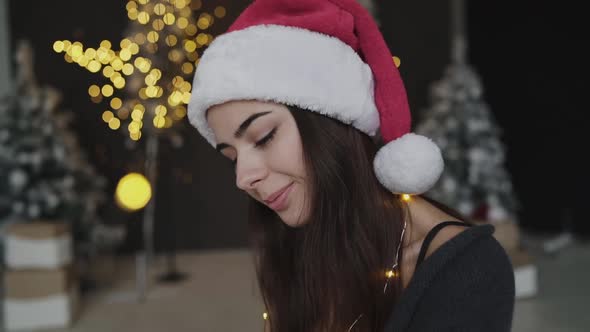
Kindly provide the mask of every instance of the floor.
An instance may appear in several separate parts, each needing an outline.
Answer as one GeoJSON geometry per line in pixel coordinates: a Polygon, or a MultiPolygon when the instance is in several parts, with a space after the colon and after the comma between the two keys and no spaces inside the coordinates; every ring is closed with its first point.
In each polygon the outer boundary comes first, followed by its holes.
{"type": "Polygon", "coordinates": [[[538,295],[530,299],[517,301],[515,309],[513,332],[527,332],[531,331],[540,332],[558,331],[563,332],[583,332],[590,331],[590,316],[587,309],[590,301],[590,241],[586,240],[584,242],[577,240],[554,253],[548,254],[537,245],[540,238],[529,237],[530,248],[534,255],[538,269],[539,287],[538,295]]]}
{"type": "MultiPolygon", "coordinates": [[[[180,253],[177,259],[180,270],[188,276],[183,282],[170,284],[154,281],[163,274],[166,261],[159,256],[153,265],[151,281],[145,301],[138,301],[138,294],[134,280],[135,271],[133,259],[119,258],[114,264],[101,266],[100,272],[106,280],[111,280],[108,290],[96,293],[83,299],[79,316],[70,329],[48,330],[52,332],[157,332],[173,330],[177,332],[199,331],[216,332],[239,331],[263,331],[263,306],[259,298],[249,252],[238,250],[180,253]]],[[[579,332],[590,330],[590,317],[587,313],[587,307],[590,300],[590,243],[573,242],[550,256],[531,245],[531,250],[539,271],[539,294],[533,298],[517,301],[514,316],[513,332],[546,332],[550,331],[579,332]]],[[[542,239],[528,237],[529,244],[539,244],[542,239]]]]}

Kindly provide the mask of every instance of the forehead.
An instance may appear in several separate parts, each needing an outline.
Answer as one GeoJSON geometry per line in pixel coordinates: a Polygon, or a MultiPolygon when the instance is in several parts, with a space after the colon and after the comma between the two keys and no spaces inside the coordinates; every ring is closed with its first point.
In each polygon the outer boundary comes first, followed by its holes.
{"type": "Polygon", "coordinates": [[[238,119],[242,117],[246,117],[253,112],[257,108],[264,105],[264,103],[256,101],[231,101],[225,103],[213,106],[207,110],[206,117],[208,122],[215,122],[220,118],[225,120],[229,120],[238,119]]]}
{"type": "Polygon", "coordinates": [[[214,132],[225,129],[231,129],[235,130],[239,125],[251,115],[255,113],[271,111],[275,112],[281,110],[285,106],[271,102],[255,101],[232,101],[213,106],[207,111],[206,118],[209,125],[214,132]]]}

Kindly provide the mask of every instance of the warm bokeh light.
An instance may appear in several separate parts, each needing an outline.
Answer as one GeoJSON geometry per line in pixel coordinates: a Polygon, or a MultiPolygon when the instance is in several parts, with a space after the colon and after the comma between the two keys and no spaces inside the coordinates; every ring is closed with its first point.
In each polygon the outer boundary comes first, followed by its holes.
{"type": "Polygon", "coordinates": [[[103,40],[102,42],[101,40],[100,47],[106,49],[107,49],[107,50],[111,48],[111,42],[107,40],[103,40]]]}
{"type": "Polygon", "coordinates": [[[96,97],[100,95],[100,91],[101,91],[99,86],[95,85],[91,85],[88,90],[89,95],[92,97],[96,97]]]}
{"type": "Polygon", "coordinates": [[[164,124],[164,128],[171,128],[173,124],[173,120],[169,117],[168,116],[164,118],[165,122],[164,124]]]}
{"type": "Polygon", "coordinates": [[[201,45],[205,45],[207,44],[209,39],[206,33],[200,33],[197,37],[196,39],[197,43],[201,45]]]}
{"type": "Polygon", "coordinates": [[[176,23],[177,27],[181,29],[185,29],[187,28],[189,24],[189,20],[188,19],[184,17],[179,17],[176,23]]]}
{"type": "Polygon", "coordinates": [[[127,11],[128,10],[133,9],[137,9],[137,3],[134,1],[129,1],[126,6],[127,11]]]}
{"type": "MultiPolygon", "coordinates": [[[[111,64],[113,68],[117,71],[119,71],[123,68],[124,62],[125,61],[129,59],[123,59],[115,57],[111,60],[111,64]]],[[[128,50],[124,50],[126,51],[125,53],[130,59],[131,55],[130,52],[128,50]],[[130,53],[127,53],[128,52],[130,53]]]]}
{"type": "Polygon", "coordinates": [[[83,50],[82,46],[78,44],[74,44],[67,52],[74,58],[74,57],[78,57],[82,55],[83,51],[83,50]]]}
{"type": "Polygon", "coordinates": [[[109,122],[114,116],[114,114],[109,110],[105,110],[102,115],[102,119],[105,123],[109,123],[109,122]]]}
{"type": "Polygon", "coordinates": [[[174,114],[178,119],[181,119],[186,116],[187,112],[186,108],[182,106],[180,106],[175,109],[174,114]]]}
{"type": "Polygon", "coordinates": [[[90,72],[95,73],[99,72],[102,66],[101,63],[95,60],[91,60],[88,64],[87,67],[90,72]]]}
{"type": "Polygon", "coordinates": [[[144,88],[141,88],[138,92],[138,94],[140,98],[140,99],[145,100],[148,98],[146,90],[148,89],[144,88]]]}
{"type": "Polygon", "coordinates": [[[166,8],[164,4],[160,3],[159,3],[155,5],[153,10],[156,15],[163,16],[166,12],[166,8]]]}
{"type": "Polygon", "coordinates": [[[203,30],[207,29],[210,25],[211,21],[208,16],[203,16],[198,20],[197,25],[197,27],[202,30],[203,30]]]}
{"type": "Polygon", "coordinates": [[[148,31],[147,40],[151,43],[155,43],[159,40],[159,36],[158,32],[154,31],[150,31],[149,33],[148,31]]]}
{"type": "Polygon", "coordinates": [[[96,50],[92,48],[87,48],[84,53],[85,56],[90,59],[94,59],[96,56],[96,50]]]}
{"type": "Polygon", "coordinates": [[[179,9],[184,9],[182,8],[186,7],[187,3],[186,4],[185,0],[175,0],[177,1],[172,1],[172,2],[178,10],[179,9]]]}
{"type": "Polygon", "coordinates": [[[135,43],[131,43],[129,47],[128,48],[131,53],[132,54],[134,55],[139,53],[139,45],[135,43]]]}
{"type": "Polygon", "coordinates": [[[184,49],[188,52],[194,52],[196,50],[197,46],[195,42],[191,40],[189,40],[184,43],[184,49]]]}
{"type": "Polygon", "coordinates": [[[152,26],[155,31],[160,31],[164,29],[165,25],[163,20],[161,19],[157,19],[152,22],[152,26]]]}
{"type": "Polygon", "coordinates": [[[163,105],[157,105],[155,109],[155,114],[162,117],[166,116],[167,112],[167,108],[163,105]]]}
{"type": "Polygon", "coordinates": [[[210,29],[216,20],[227,15],[225,6],[215,6],[211,13],[203,12],[197,13],[203,6],[202,0],[126,0],[126,11],[131,23],[131,31],[125,38],[112,42],[108,40],[101,40],[100,45],[94,48],[86,47],[79,41],[58,40],[52,43],[53,52],[62,53],[66,62],[75,63],[93,73],[97,73],[99,82],[88,87],[88,93],[92,102],[98,104],[105,102],[110,109],[102,112],[102,119],[112,131],[125,127],[131,139],[136,140],[141,139],[144,122],[153,122],[154,128],[169,128],[187,115],[186,106],[190,100],[192,86],[188,77],[194,73],[200,59],[199,50],[211,43],[214,37],[204,31],[210,29]],[[129,95],[128,100],[114,94],[129,95]],[[124,87],[129,91],[121,91],[124,87]]]}
{"type": "Polygon", "coordinates": [[[182,101],[184,104],[188,104],[190,100],[191,94],[190,92],[183,92],[182,95],[182,101]]]}
{"type": "Polygon", "coordinates": [[[128,211],[135,211],[145,207],[150,200],[152,195],[152,191],[150,183],[142,174],[136,173],[130,173],[121,178],[117,184],[115,196],[117,204],[122,208],[128,211]]]}
{"type": "Polygon", "coordinates": [[[197,27],[193,24],[189,24],[185,29],[185,33],[190,36],[192,36],[196,34],[198,30],[197,31],[197,27]]]}
{"type": "Polygon", "coordinates": [[[171,34],[172,35],[168,35],[165,40],[167,45],[171,47],[175,46],[176,45],[178,40],[176,36],[171,34]]]}
{"type": "Polygon", "coordinates": [[[133,64],[127,63],[123,65],[122,71],[123,73],[128,76],[133,74],[134,70],[133,64]]]}
{"type": "Polygon", "coordinates": [[[117,110],[121,108],[122,104],[123,104],[121,99],[116,97],[110,101],[110,106],[115,110],[117,110]]]}
{"type": "Polygon", "coordinates": [[[130,50],[126,48],[127,49],[122,49],[119,54],[120,59],[123,61],[128,61],[131,57],[132,55],[130,50]]]}
{"type": "Polygon", "coordinates": [[[105,97],[109,97],[113,95],[114,90],[112,86],[108,84],[106,84],[102,87],[101,91],[103,96],[105,97]]]}
{"type": "Polygon", "coordinates": [[[392,270],[388,270],[387,272],[386,270],[385,276],[386,274],[386,278],[392,278],[397,276],[397,273],[396,272],[392,270]]]}
{"type": "Polygon", "coordinates": [[[141,33],[137,33],[134,38],[134,40],[137,44],[142,45],[146,42],[146,38],[145,34],[141,33]]]}
{"type": "Polygon", "coordinates": [[[114,117],[108,122],[109,128],[111,128],[112,130],[116,130],[120,128],[120,119],[114,117]]]}
{"type": "Polygon", "coordinates": [[[97,104],[101,103],[103,99],[102,95],[100,95],[96,97],[91,97],[91,101],[96,104],[97,104]]]}
{"type": "Polygon", "coordinates": [[[132,20],[137,20],[139,12],[138,12],[136,8],[132,8],[128,10],[128,14],[127,14],[129,19],[132,20]]]}
{"type": "Polygon", "coordinates": [[[172,13],[168,13],[164,15],[163,20],[166,25],[173,25],[175,23],[176,19],[176,18],[172,13]]]}
{"type": "Polygon", "coordinates": [[[193,64],[189,62],[185,62],[182,66],[182,69],[183,73],[187,74],[191,74],[193,72],[194,68],[193,64]]]}
{"type": "Polygon", "coordinates": [[[164,118],[160,116],[155,116],[157,117],[154,117],[153,123],[156,128],[163,128],[165,124],[165,120],[164,118]]]}
{"type": "Polygon", "coordinates": [[[108,65],[104,67],[102,72],[104,77],[109,78],[115,73],[114,68],[109,65],[108,65]]]}
{"type": "Polygon", "coordinates": [[[57,41],[53,43],[53,48],[55,52],[59,53],[63,51],[64,51],[64,45],[63,41],[57,41]]]}
{"type": "Polygon", "coordinates": [[[125,79],[121,77],[117,77],[117,78],[113,80],[113,85],[114,83],[115,88],[119,89],[123,89],[125,87],[126,83],[125,79]]]}
{"type": "Polygon", "coordinates": [[[129,124],[128,129],[128,131],[131,133],[139,132],[140,128],[139,122],[137,121],[133,121],[129,124]]]}
{"type": "Polygon", "coordinates": [[[134,121],[140,122],[143,118],[143,111],[142,111],[138,109],[134,109],[132,112],[131,116],[134,121]]]}
{"type": "Polygon", "coordinates": [[[182,59],[182,52],[177,49],[172,49],[168,54],[168,59],[173,62],[180,62],[182,59]]]}
{"type": "Polygon", "coordinates": [[[150,15],[147,12],[143,11],[141,13],[140,11],[137,17],[137,21],[142,24],[144,24],[144,25],[148,23],[150,19],[150,15]]]}
{"type": "Polygon", "coordinates": [[[191,4],[191,8],[194,10],[198,10],[201,9],[202,5],[202,1],[200,0],[194,0],[189,4],[191,4]]]}
{"type": "Polygon", "coordinates": [[[142,137],[141,132],[136,132],[138,133],[130,133],[130,138],[135,141],[137,141],[142,137]]]}
{"type": "Polygon", "coordinates": [[[226,9],[224,7],[220,6],[217,6],[214,11],[214,15],[219,18],[221,18],[225,17],[226,13],[226,9]]]}
{"type": "Polygon", "coordinates": [[[120,120],[124,120],[128,119],[129,115],[129,110],[125,108],[122,108],[117,111],[117,115],[120,120]]]}

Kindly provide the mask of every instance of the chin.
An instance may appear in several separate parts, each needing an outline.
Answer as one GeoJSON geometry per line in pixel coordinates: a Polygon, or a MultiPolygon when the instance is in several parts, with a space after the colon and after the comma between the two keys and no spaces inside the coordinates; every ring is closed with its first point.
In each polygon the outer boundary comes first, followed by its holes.
{"type": "Polygon", "coordinates": [[[287,216],[283,216],[279,214],[280,219],[288,226],[294,228],[298,228],[303,226],[307,224],[307,220],[304,219],[306,218],[300,218],[300,216],[290,216],[292,215],[287,216]]]}

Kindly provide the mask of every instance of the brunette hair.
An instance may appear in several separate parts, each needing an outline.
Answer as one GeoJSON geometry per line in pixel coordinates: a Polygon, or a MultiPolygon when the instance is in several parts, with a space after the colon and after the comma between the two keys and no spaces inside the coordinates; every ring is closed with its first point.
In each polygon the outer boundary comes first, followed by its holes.
{"type": "MultiPolygon", "coordinates": [[[[373,159],[381,143],[351,126],[325,116],[288,105],[300,133],[310,192],[307,198],[311,212],[305,226],[295,228],[288,226],[280,220],[276,213],[251,197],[249,213],[250,238],[254,249],[256,271],[260,290],[269,316],[267,321],[272,332],[347,331],[354,322],[353,331],[382,331],[402,291],[400,277],[391,278],[385,293],[386,272],[394,263],[405,219],[410,218],[401,199],[381,185],[374,174],[373,159]]],[[[423,197],[452,216],[463,219],[457,212],[431,199],[423,197]]],[[[399,246],[399,268],[402,264],[403,246],[399,246]]]]}

